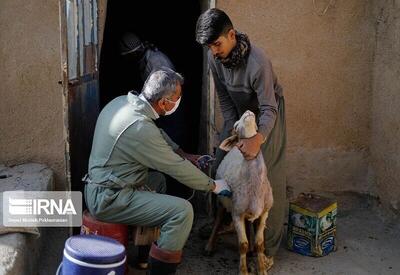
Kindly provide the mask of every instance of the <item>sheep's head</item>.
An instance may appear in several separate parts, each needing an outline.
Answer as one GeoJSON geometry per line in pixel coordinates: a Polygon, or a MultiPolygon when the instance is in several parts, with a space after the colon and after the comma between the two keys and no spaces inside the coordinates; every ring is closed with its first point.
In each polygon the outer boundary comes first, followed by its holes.
{"type": "Polygon", "coordinates": [[[239,139],[244,138],[250,138],[257,134],[258,126],[257,128],[256,119],[254,113],[248,110],[241,116],[239,120],[235,122],[232,133],[232,136],[226,139],[221,143],[220,148],[223,150],[228,151],[232,149],[239,140],[239,139]]]}
{"type": "Polygon", "coordinates": [[[233,131],[238,135],[239,139],[242,138],[250,138],[257,134],[258,127],[257,126],[255,117],[254,113],[248,110],[241,116],[241,118],[237,121],[235,122],[233,131]]]}

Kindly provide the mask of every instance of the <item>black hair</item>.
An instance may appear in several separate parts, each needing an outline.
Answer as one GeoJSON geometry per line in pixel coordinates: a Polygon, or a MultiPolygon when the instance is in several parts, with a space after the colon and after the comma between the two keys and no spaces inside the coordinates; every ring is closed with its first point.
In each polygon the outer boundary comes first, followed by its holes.
{"type": "Polygon", "coordinates": [[[202,45],[209,44],[217,40],[219,36],[224,35],[228,33],[230,29],[233,29],[233,25],[230,19],[227,14],[223,11],[217,8],[209,9],[199,16],[196,26],[196,41],[202,45]]]}

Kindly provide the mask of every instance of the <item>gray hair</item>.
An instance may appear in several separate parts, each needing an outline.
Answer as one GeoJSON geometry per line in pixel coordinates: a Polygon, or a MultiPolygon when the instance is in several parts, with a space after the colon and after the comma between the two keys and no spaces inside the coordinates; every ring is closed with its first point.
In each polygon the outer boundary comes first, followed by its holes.
{"type": "Polygon", "coordinates": [[[150,102],[153,103],[162,98],[167,98],[173,95],[175,92],[178,84],[183,86],[184,78],[180,74],[168,68],[164,67],[160,69],[152,72],[148,77],[144,84],[142,92],[143,96],[150,102]]]}

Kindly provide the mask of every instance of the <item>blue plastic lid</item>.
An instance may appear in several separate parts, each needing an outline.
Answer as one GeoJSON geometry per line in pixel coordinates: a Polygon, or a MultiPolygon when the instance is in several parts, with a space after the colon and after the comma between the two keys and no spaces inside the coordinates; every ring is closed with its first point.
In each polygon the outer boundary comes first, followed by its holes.
{"type": "Polygon", "coordinates": [[[66,240],[65,249],[68,255],[76,259],[87,263],[100,264],[107,264],[116,263],[123,260],[125,256],[125,248],[122,244],[115,240],[108,237],[101,236],[97,235],[77,235],[73,236],[66,240]]]}

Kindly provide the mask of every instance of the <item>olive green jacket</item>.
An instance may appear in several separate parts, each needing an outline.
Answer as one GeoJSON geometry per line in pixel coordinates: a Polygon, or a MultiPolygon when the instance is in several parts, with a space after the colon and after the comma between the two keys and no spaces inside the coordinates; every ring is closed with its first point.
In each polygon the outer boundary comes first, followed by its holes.
{"type": "Polygon", "coordinates": [[[149,168],[162,172],[174,178],[180,182],[194,189],[208,191],[213,188],[213,180],[202,172],[190,162],[174,152],[179,147],[169,138],[167,134],[156,126],[153,120],[156,119],[156,113],[149,103],[129,92],[128,95],[117,97],[104,107],[97,120],[89,163],[88,175],[84,178],[87,182],[114,188],[137,187],[144,185],[147,179],[149,168]]]}

